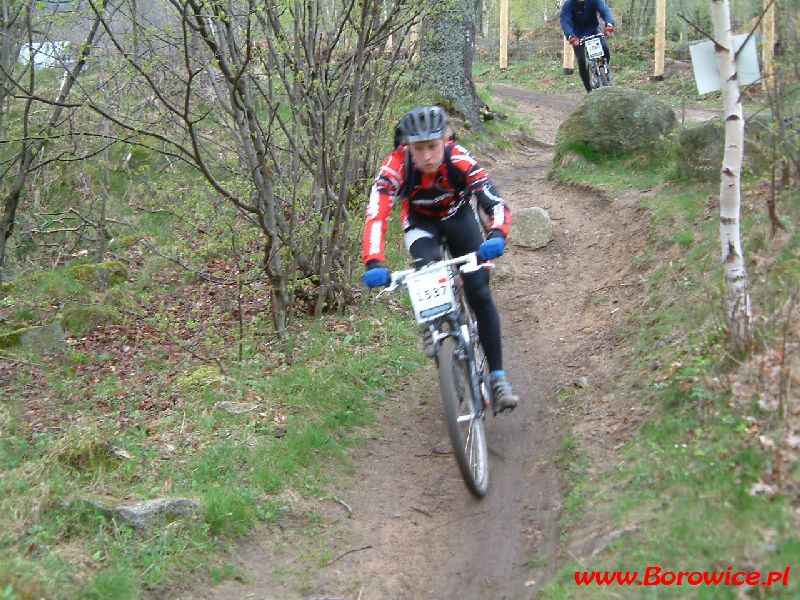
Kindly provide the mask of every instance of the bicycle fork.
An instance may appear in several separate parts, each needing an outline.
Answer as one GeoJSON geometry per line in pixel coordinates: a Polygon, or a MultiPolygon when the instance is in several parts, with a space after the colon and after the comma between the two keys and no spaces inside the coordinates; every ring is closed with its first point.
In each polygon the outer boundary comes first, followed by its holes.
{"type": "MultiPolygon", "coordinates": [[[[457,340],[458,354],[456,358],[469,366],[469,382],[473,403],[473,408],[477,416],[486,409],[493,406],[493,400],[489,388],[489,384],[483,372],[483,365],[478,365],[473,343],[477,338],[477,330],[471,331],[468,323],[463,314],[458,314],[455,318],[451,317],[445,319],[432,329],[432,337],[435,349],[435,356],[438,365],[439,359],[439,350],[443,339],[452,336],[457,340]],[[442,325],[445,320],[449,323],[448,331],[442,331],[442,325]]],[[[477,328],[473,324],[473,329],[477,328]]]]}
{"type": "Polygon", "coordinates": [[[465,360],[470,367],[469,370],[471,387],[475,413],[479,416],[483,411],[493,405],[493,401],[490,390],[487,394],[489,384],[484,373],[483,365],[477,362],[478,357],[475,351],[474,345],[477,338],[477,331],[471,331],[466,322],[463,322],[460,328],[461,337],[459,347],[462,349],[459,358],[465,360]]]}

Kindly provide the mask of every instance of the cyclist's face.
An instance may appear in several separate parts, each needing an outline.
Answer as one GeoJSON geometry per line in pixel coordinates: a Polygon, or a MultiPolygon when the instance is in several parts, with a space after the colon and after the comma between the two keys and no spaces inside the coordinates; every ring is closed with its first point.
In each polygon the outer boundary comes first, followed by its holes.
{"type": "Polygon", "coordinates": [[[410,151],[413,158],[418,167],[425,173],[435,173],[444,160],[445,139],[438,139],[419,142],[414,142],[409,145],[410,151]]]}

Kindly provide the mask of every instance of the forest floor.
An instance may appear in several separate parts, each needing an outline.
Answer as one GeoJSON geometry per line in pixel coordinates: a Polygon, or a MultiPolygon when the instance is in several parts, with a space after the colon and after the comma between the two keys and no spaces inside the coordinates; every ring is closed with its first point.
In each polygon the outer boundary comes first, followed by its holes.
{"type": "MultiPolygon", "coordinates": [[[[241,578],[169,592],[169,598],[184,600],[335,598],[359,600],[397,599],[533,599],[565,560],[593,552],[614,531],[599,517],[591,531],[563,533],[560,525],[567,474],[559,467],[565,440],[577,439],[582,452],[614,460],[615,453],[645,416],[631,401],[614,393],[620,377],[632,368],[621,360],[631,340],[623,334],[629,314],[640,306],[647,272],[635,258],[648,244],[648,219],[640,206],[647,193],[634,190],[611,194],[569,186],[547,178],[553,162],[552,146],[558,127],[583,94],[543,94],[495,84],[492,91],[498,104],[504,100],[533,119],[535,140],[506,151],[475,152],[513,211],[534,205],[546,209],[553,222],[554,239],[547,247],[533,251],[512,245],[499,262],[493,287],[503,326],[505,368],[522,402],[513,414],[486,418],[490,453],[490,492],[481,501],[472,497],[463,484],[449,448],[434,365],[408,381],[405,391],[382,408],[383,431],[357,452],[352,479],[337,483],[330,499],[311,507],[320,520],[312,523],[299,519],[296,528],[262,526],[231,552],[241,578]],[[331,549],[330,558],[323,564],[308,565],[314,547],[325,544],[331,549]]],[[[296,508],[313,501],[295,497],[296,508]]],[[[701,119],[712,116],[699,113],[692,118],[701,119]]]]}

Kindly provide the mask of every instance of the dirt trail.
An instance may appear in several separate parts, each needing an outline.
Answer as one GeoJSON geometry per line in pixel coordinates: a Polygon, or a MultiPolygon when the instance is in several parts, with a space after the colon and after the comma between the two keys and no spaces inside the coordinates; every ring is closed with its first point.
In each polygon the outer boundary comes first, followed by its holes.
{"type": "Polygon", "coordinates": [[[260,532],[234,552],[245,579],[168,597],[185,600],[335,598],[359,600],[398,599],[532,599],[564,560],[565,552],[559,529],[564,483],[555,459],[561,450],[561,438],[576,433],[613,452],[628,416],[603,389],[619,370],[617,358],[630,306],[637,304],[643,277],[631,264],[647,235],[638,214],[639,193],[609,197],[561,185],[546,178],[552,163],[552,144],[558,126],[581,96],[536,94],[498,85],[492,89],[496,97],[514,100],[516,110],[534,115],[538,144],[480,158],[513,210],[536,205],[547,210],[554,222],[554,242],[535,252],[514,246],[500,260],[493,288],[502,319],[506,370],[523,401],[515,413],[488,419],[491,489],[484,500],[475,500],[464,487],[449,448],[433,367],[422,377],[433,383],[416,397],[408,393],[385,407],[385,431],[359,453],[353,479],[338,486],[337,499],[315,504],[314,509],[334,522],[320,526],[320,547],[330,547],[332,553],[325,566],[306,571],[315,549],[306,536],[288,530],[260,532]]]}

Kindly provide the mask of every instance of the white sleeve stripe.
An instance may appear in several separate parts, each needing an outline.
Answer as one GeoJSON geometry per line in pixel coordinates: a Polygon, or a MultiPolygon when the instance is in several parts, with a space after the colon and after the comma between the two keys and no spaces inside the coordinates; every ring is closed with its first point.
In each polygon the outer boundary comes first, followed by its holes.
{"type": "Polygon", "coordinates": [[[503,225],[505,220],[505,213],[503,204],[498,204],[494,206],[493,214],[494,212],[493,219],[493,225],[496,227],[503,225]]]}
{"type": "Polygon", "coordinates": [[[377,221],[372,224],[370,232],[370,238],[369,255],[375,255],[380,253],[382,233],[382,222],[377,221]]]}
{"type": "Polygon", "coordinates": [[[379,208],[379,194],[376,185],[373,185],[371,191],[370,195],[369,202],[366,213],[368,219],[374,218],[377,216],[379,208]]]}

